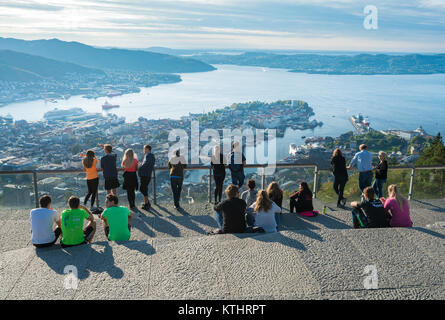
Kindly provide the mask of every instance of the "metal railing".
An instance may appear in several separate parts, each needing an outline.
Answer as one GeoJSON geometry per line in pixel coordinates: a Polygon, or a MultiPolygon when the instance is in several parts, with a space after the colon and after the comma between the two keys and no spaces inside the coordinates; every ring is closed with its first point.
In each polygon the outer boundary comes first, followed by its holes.
{"type": "MultiPolygon", "coordinates": [[[[44,174],[56,174],[79,173],[83,173],[86,171],[79,169],[74,170],[33,170],[11,171],[0,171],[0,175],[15,175],[32,174],[33,180],[33,184],[34,198],[36,207],[39,207],[38,176],[44,174]]],[[[313,197],[317,198],[317,193],[319,181],[319,176],[321,172],[330,172],[330,169],[320,169],[317,164],[306,164],[287,163],[283,164],[276,164],[275,168],[314,168],[313,189],[313,197]]],[[[413,199],[413,195],[414,179],[416,170],[441,170],[445,169],[445,166],[441,165],[442,166],[421,166],[417,167],[409,166],[401,166],[389,167],[390,170],[402,170],[411,169],[408,199],[409,200],[413,199]]],[[[187,170],[209,170],[208,189],[208,201],[211,202],[212,186],[212,168],[209,166],[187,166],[187,170]]],[[[152,174],[153,202],[157,204],[156,185],[156,172],[161,171],[168,171],[169,167],[155,167],[152,174]]],[[[250,164],[243,167],[247,169],[252,168],[262,168],[261,181],[261,186],[264,190],[266,186],[266,168],[269,165],[254,164],[250,164]]],[[[96,203],[99,207],[99,197],[96,197],[96,203]]],[[[118,171],[123,172],[123,168],[119,168],[118,171]]]]}

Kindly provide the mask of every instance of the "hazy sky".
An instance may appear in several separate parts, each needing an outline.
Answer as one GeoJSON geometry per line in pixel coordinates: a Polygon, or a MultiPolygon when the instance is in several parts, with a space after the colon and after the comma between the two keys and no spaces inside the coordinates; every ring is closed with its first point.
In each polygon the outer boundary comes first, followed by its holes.
{"type": "Polygon", "coordinates": [[[0,36],[27,39],[57,38],[68,41],[77,41],[93,45],[139,48],[154,46],[164,46],[174,48],[210,48],[336,50],[416,52],[445,52],[445,0],[405,0],[395,1],[365,0],[169,0],[25,0],[0,0],[0,36]],[[378,30],[367,30],[363,27],[364,7],[372,4],[378,8],[378,30]]]}

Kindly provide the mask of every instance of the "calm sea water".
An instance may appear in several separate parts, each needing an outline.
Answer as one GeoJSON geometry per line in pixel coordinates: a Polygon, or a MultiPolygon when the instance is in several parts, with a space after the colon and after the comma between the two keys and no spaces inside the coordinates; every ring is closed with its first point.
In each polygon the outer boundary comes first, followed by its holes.
{"type": "Polygon", "coordinates": [[[323,121],[323,127],[305,131],[288,131],[278,145],[278,156],[287,155],[289,143],[298,143],[302,141],[301,135],[324,135],[336,136],[352,128],[347,117],[358,112],[368,116],[372,127],[376,129],[414,129],[421,125],[431,134],[435,134],[439,131],[445,132],[445,75],[387,75],[383,76],[343,75],[315,75],[300,73],[290,73],[283,69],[273,69],[257,67],[244,67],[228,65],[217,65],[218,70],[211,72],[187,74],[181,74],[183,82],[142,89],[140,93],[110,98],[87,99],[77,96],[54,103],[46,102],[42,100],[11,104],[0,108],[0,115],[10,114],[16,119],[34,121],[42,119],[44,113],[55,108],[64,109],[79,107],[88,112],[101,112],[101,105],[107,100],[111,103],[120,105],[120,109],[113,109],[113,113],[126,117],[127,121],[133,121],[141,116],[152,119],[167,118],[177,119],[189,113],[206,112],[229,105],[235,102],[244,102],[256,100],[270,102],[280,99],[297,99],[306,101],[315,110],[315,119],[323,121]]]}

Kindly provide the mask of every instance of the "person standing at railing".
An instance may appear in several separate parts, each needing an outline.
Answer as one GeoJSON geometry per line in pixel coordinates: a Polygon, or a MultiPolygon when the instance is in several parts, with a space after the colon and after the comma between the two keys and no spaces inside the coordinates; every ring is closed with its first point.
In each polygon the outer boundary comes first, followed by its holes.
{"type": "Polygon", "coordinates": [[[345,206],[346,202],[346,198],[344,198],[344,189],[346,184],[348,180],[348,174],[346,165],[346,161],[342,154],[341,150],[338,148],[336,148],[333,153],[331,160],[331,166],[334,177],[333,187],[335,192],[338,196],[337,203],[337,207],[345,206]]]}
{"type": "Polygon", "coordinates": [[[223,188],[223,184],[225,179],[226,173],[225,168],[226,160],[223,154],[220,150],[220,146],[214,146],[212,155],[211,160],[211,166],[213,170],[213,175],[215,183],[215,187],[214,194],[215,204],[221,203],[223,188]]]}
{"type": "Polygon", "coordinates": [[[380,150],[379,155],[379,159],[380,161],[378,165],[372,168],[375,170],[375,179],[372,186],[376,194],[379,199],[383,197],[383,185],[386,183],[387,177],[388,168],[387,157],[386,153],[380,150]]]}
{"type": "Polygon", "coordinates": [[[86,206],[88,201],[91,195],[91,208],[93,207],[95,202],[98,191],[99,179],[97,168],[97,163],[98,161],[93,150],[88,150],[84,159],[82,159],[82,163],[83,167],[86,172],[86,178],[87,182],[88,192],[84,200],[84,205],[86,206]]]}
{"type": "Polygon", "coordinates": [[[124,154],[123,160],[121,164],[124,169],[123,177],[124,179],[123,185],[123,189],[127,191],[127,198],[129,203],[130,209],[134,211],[136,209],[135,202],[135,191],[138,190],[138,180],[137,176],[138,162],[137,157],[132,149],[127,149],[124,154]]]}
{"type": "Polygon", "coordinates": [[[246,158],[242,152],[242,148],[239,142],[235,141],[232,145],[232,151],[230,155],[229,170],[230,168],[232,180],[232,184],[239,186],[240,188],[243,186],[245,177],[244,172],[244,167],[246,164],[246,158]]]}
{"type": "Polygon", "coordinates": [[[109,144],[100,144],[99,146],[103,148],[105,155],[101,158],[100,163],[101,167],[103,171],[103,175],[105,182],[104,184],[107,195],[113,193],[111,194],[117,195],[117,189],[120,185],[118,178],[117,163],[117,154],[112,153],[112,146],[109,144]]]}
{"type": "Polygon", "coordinates": [[[155,156],[151,153],[152,147],[148,144],[144,146],[144,159],[138,171],[140,179],[140,191],[144,197],[144,203],[142,206],[142,210],[150,210],[151,206],[148,196],[148,188],[151,178],[153,170],[155,163],[155,156]]]}
{"type": "Polygon", "coordinates": [[[412,227],[413,224],[410,218],[410,208],[408,200],[402,196],[397,185],[393,184],[388,187],[388,194],[389,196],[384,203],[384,207],[387,213],[391,214],[391,218],[389,223],[391,227],[412,227]]]}
{"type": "Polygon", "coordinates": [[[358,185],[361,192],[363,192],[366,187],[371,186],[373,177],[372,156],[367,150],[367,146],[363,143],[360,147],[360,152],[356,153],[352,160],[351,159],[350,165],[346,168],[349,170],[356,165],[359,172],[359,176],[358,185]]]}
{"type": "Polygon", "coordinates": [[[174,152],[174,156],[170,159],[168,163],[168,167],[170,171],[170,177],[171,185],[174,201],[174,205],[175,209],[179,209],[180,205],[179,203],[182,189],[184,173],[184,169],[187,167],[185,158],[180,155],[180,151],[179,149],[174,152]]]}

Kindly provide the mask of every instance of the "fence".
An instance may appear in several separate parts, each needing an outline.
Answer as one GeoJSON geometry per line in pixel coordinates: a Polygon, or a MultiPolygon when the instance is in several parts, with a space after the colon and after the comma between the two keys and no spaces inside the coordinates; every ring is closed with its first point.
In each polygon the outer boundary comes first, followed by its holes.
{"type": "MultiPolygon", "coordinates": [[[[0,171],[0,177],[12,183],[1,183],[3,203],[15,203],[30,206],[33,199],[37,208],[39,205],[39,192],[42,194],[47,193],[52,194],[54,190],[63,193],[80,195],[82,188],[86,187],[84,170],[27,170],[23,171],[0,171]],[[78,175],[68,179],[62,179],[64,174],[78,175]],[[64,183],[71,183],[70,188],[63,188],[64,183]],[[28,177],[23,179],[18,179],[19,175],[28,177]]],[[[306,181],[313,181],[313,197],[317,198],[321,179],[327,182],[330,178],[329,170],[320,168],[315,164],[301,164],[287,163],[285,164],[276,164],[276,175],[266,175],[266,165],[245,165],[246,179],[251,178],[261,181],[261,187],[265,188],[267,183],[274,180],[280,179],[280,185],[286,185],[283,189],[289,191],[296,187],[297,176],[291,174],[299,170],[299,176],[303,175],[306,181]],[[252,170],[256,168],[256,173],[252,170]],[[313,174],[309,171],[313,170],[313,174]]],[[[186,172],[197,174],[193,177],[188,179],[206,180],[207,188],[200,182],[196,183],[197,187],[194,193],[190,194],[190,187],[184,197],[192,200],[199,199],[211,202],[212,198],[212,169],[208,166],[188,166],[186,172]]],[[[157,167],[153,172],[151,183],[151,197],[155,204],[160,200],[164,199],[171,201],[171,194],[163,193],[169,185],[168,167],[157,167]]],[[[409,200],[413,199],[416,186],[416,173],[423,170],[445,170],[445,166],[431,166],[413,167],[406,166],[402,167],[390,167],[390,172],[401,170],[408,170],[405,175],[409,177],[409,188],[407,196],[409,200]]],[[[429,175],[421,178],[432,180],[429,175]]],[[[99,195],[96,200],[96,205],[99,206],[99,195]]],[[[443,185],[444,175],[441,173],[441,180],[443,185]]],[[[441,193],[443,193],[443,186],[441,186],[441,193]]],[[[230,173],[225,178],[229,179],[230,173]]]]}

